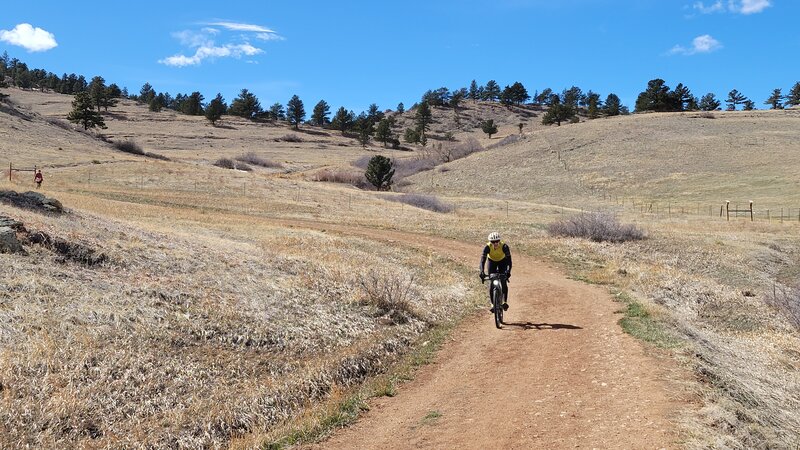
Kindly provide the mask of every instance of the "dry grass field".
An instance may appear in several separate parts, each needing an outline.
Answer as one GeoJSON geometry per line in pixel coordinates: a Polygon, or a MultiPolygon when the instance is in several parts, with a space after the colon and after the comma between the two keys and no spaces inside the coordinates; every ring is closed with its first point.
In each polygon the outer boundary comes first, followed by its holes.
{"type": "MultiPolygon", "coordinates": [[[[107,261],[91,266],[40,245],[26,245],[27,254],[0,254],[0,448],[224,447],[243,439],[254,443],[284,422],[388,369],[417,345],[419,336],[473,311],[479,298],[473,270],[435,252],[359,235],[358,229],[386,229],[476,242],[476,250],[489,229],[500,229],[518,251],[558,263],[579,280],[604,285],[628,305],[628,330],[693,374],[673,388],[695,399],[696,409],[682,413],[683,444],[689,448],[793,448],[800,444],[800,308],[798,304],[800,215],[800,110],[632,115],[548,128],[541,125],[541,112],[467,103],[456,122],[453,110],[435,109],[434,135],[452,132],[455,142],[433,138],[429,149],[386,150],[377,142],[365,147],[333,130],[250,122],[226,117],[214,128],[203,118],[149,110],[126,100],[106,116],[105,141],[131,141],[168,161],[128,154],[64,121],[72,97],[7,89],[12,104],[0,103],[0,160],[21,168],[44,167],[43,193],[61,200],[69,212],[57,217],[0,203],[0,213],[22,222],[29,232],[43,232],[107,255],[107,261]],[[379,193],[343,184],[312,181],[320,168],[359,172],[351,164],[375,153],[412,161],[443,147],[473,139],[485,150],[406,178],[398,191],[435,196],[455,209],[442,214],[395,201],[401,192],[379,193]],[[646,240],[616,244],[549,236],[546,225],[581,211],[608,211],[648,232],[646,240]],[[218,159],[252,154],[281,166],[238,171],[212,165],[218,159]],[[756,220],[718,217],[723,202],[756,204],[756,220]],[[500,134],[489,139],[474,125],[483,117],[500,122],[500,134]],[[790,302],[776,305],[774,294],[790,302]]],[[[32,174],[17,171],[0,183],[0,189],[32,190],[32,174]]],[[[399,116],[399,134],[411,115],[399,116]]]]}

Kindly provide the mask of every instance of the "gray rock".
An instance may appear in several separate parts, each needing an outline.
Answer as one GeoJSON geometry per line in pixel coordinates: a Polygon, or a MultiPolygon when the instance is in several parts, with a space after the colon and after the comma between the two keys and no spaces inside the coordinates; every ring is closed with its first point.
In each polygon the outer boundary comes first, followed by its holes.
{"type": "Polygon", "coordinates": [[[6,227],[11,228],[18,231],[23,231],[25,230],[22,222],[20,222],[9,217],[0,215],[0,227],[6,227]]]}
{"type": "Polygon", "coordinates": [[[0,253],[24,253],[24,250],[17,238],[16,233],[12,228],[3,226],[5,227],[0,227],[0,253]]]}

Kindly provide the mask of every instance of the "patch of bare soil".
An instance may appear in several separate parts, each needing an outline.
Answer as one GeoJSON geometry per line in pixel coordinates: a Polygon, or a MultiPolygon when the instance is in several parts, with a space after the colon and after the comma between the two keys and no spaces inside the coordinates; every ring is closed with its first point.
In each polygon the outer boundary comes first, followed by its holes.
{"type": "MultiPolygon", "coordinates": [[[[646,352],[641,343],[623,333],[617,324],[619,307],[603,288],[567,279],[563,273],[516,253],[505,327],[496,329],[487,309],[462,325],[440,351],[435,363],[420,370],[415,380],[401,387],[396,397],[375,399],[369,412],[355,424],[311,448],[351,449],[460,448],[677,448],[676,412],[687,407],[687,402],[670,395],[666,361],[646,352]]],[[[328,231],[363,235],[376,239],[436,249],[472,267],[478,261],[480,246],[407,233],[361,230],[326,224],[328,231]]],[[[483,289],[476,277],[476,289],[483,289]]],[[[297,226],[320,226],[308,223],[297,226]]]]}

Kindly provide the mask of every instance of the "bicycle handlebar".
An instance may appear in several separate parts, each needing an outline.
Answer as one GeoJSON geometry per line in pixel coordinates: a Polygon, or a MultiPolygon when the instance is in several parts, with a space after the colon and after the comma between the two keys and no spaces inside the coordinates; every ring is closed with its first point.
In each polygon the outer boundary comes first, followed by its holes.
{"type": "Polygon", "coordinates": [[[508,281],[508,274],[504,273],[498,273],[500,272],[496,273],[492,273],[487,276],[484,278],[482,278],[482,284],[484,283],[486,279],[490,280],[491,281],[497,279],[508,281]]]}

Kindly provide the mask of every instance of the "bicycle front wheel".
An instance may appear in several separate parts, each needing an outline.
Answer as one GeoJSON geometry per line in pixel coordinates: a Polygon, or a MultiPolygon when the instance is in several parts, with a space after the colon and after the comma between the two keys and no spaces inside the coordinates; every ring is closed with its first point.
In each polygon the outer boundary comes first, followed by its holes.
{"type": "Polygon", "coordinates": [[[502,289],[495,288],[492,292],[492,302],[494,310],[494,314],[495,324],[498,329],[500,329],[503,322],[503,310],[502,306],[503,300],[503,296],[502,289]]]}

